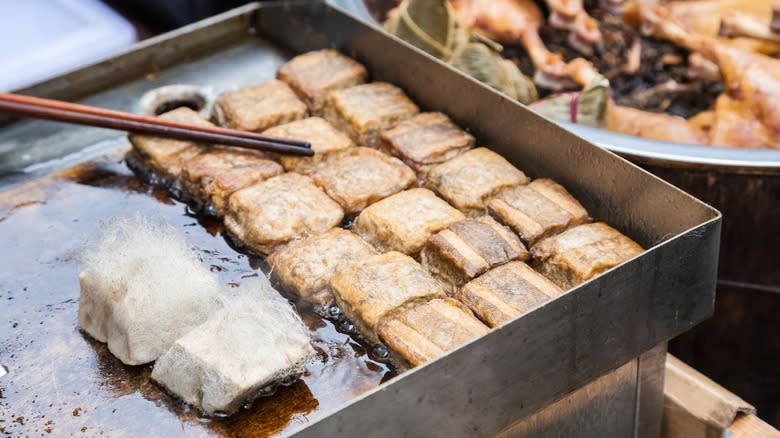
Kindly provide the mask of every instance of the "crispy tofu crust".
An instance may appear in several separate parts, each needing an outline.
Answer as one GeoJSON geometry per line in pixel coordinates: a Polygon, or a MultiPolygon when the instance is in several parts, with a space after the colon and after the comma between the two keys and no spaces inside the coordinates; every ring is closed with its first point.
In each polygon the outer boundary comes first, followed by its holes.
{"type": "Polygon", "coordinates": [[[340,130],[345,133],[359,145],[377,147],[379,143],[379,133],[383,130],[418,113],[419,109],[404,93],[400,88],[385,82],[373,82],[331,92],[323,109],[323,117],[340,130]]]}
{"type": "Polygon", "coordinates": [[[335,200],[344,208],[347,215],[355,215],[371,204],[403,190],[417,186],[417,180],[413,171],[399,160],[373,149],[358,146],[313,173],[312,178],[329,196],[335,200]]]}
{"type": "Polygon", "coordinates": [[[186,162],[181,173],[182,188],[195,199],[205,203],[210,203],[219,215],[224,215],[227,205],[229,196],[234,192],[253,184],[283,173],[283,167],[259,151],[221,146],[217,146],[206,152],[192,158],[186,162]]]}
{"type": "Polygon", "coordinates": [[[351,58],[345,56],[334,50],[324,49],[303,54],[295,57],[278,69],[276,78],[288,84],[307,105],[313,114],[320,115],[328,94],[334,90],[351,87],[365,82],[368,75],[364,66],[351,58]]]}
{"type": "Polygon", "coordinates": [[[315,185],[311,178],[295,173],[286,173],[248,187],[233,193],[229,199],[228,206],[224,221],[226,228],[238,238],[245,245],[263,254],[268,254],[281,245],[289,241],[325,232],[339,224],[343,218],[343,211],[340,206],[315,185]]]}
{"type": "Polygon", "coordinates": [[[529,179],[523,172],[519,170],[498,154],[486,148],[480,147],[466,152],[452,159],[433,168],[426,176],[424,185],[444,198],[468,216],[475,217],[485,213],[489,201],[503,190],[512,187],[528,183],[529,179]]]}
{"type": "Polygon", "coordinates": [[[438,112],[430,112],[428,113],[421,113],[407,120],[401,122],[381,132],[379,148],[384,152],[399,158],[419,174],[424,175],[435,165],[453,158],[474,146],[475,138],[457,126],[445,114],[438,112]]]}
{"type": "Polygon", "coordinates": [[[323,307],[335,301],[328,281],[343,268],[354,262],[362,260],[375,254],[374,250],[352,232],[339,228],[334,228],[323,234],[292,242],[273,253],[267,259],[272,269],[272,274],[281,284],[285,290],[319,306],[323,307]]]}
{"type": "Polygon", "coordinates": [[[498,223],[488,215],[475,219],[469,219],[455,223],[446,229],[434,234],[426,243],[420,254],[421,263],[437,278],[443,282],[448,294],[453,294],[456,289],[475,277],[492,268],[514,260],[527,261],[531,256],[519,238],[506,227],[498,223]]]}
{"type": "Polygon", "coordinates": [[[473,316],[471,312],[456,300],[447,298],[432,300],[405,310],[382,324],[378,331],[381,338],[392,350],[391,356],[399,367],[403,369],[417,366],[488,332],[488,328],[473,316]]]}
{"type": "Polygon", "coordinates": [[[410,257],[395,251],[372,256],[347,266],[331,278],[330,282],[336,301],[344,314],[367,340],[373,343],[379,343],[377,330],[386,318],[390,318],[397,313],[418,304],[426,302],[434,298],[443,298],[447,296],[436,280],[419,264],[410,257]]]}
{"type": "Polygon", "coordinates": [[[588,221],[589,217],[587,212],[577,200],[568,193],[564,187],[549,179],[538,179],[525,186],[519,186],[504,191],[487,205],[490,213],[503,223],[511,227],[523,240],[529,247],[541,239],[560,232],[574,225],[578,225],[588,221]]]}
{"type": "Polygon", "coordinates": [[[308,107],[299,99],[286,83],[278,80],[272,80],[260,85],[222,93],[215,101],[212,112],[212,117],[222,126],[234,129],[259,132],[280,124],[286,123],[307,117],[308,107]]]}
{"type": "Polygon", "coordinates": [[[598,275],[642,253],[643,249],[637,243],[605,223],[598,222],[576,226],[560,234],[542,240],[531,249],[534,268],[565,290],[573,287],[598,275]]]}
{"type": "Polygon", "coordinates": [[[439,198],[431,191],[421,188],[415,188],[398,193],[375,203],[362,211],[353,226],[353,230],[370,244],[381,251],[395,250],[411,255],[417,254],[431,235],[465,218],[463,214],[439,198]]]}
{"type": "Polygon", "coordinates": [[[491,327],[496,327],[563,293],[562,289],[524,263],[515,261],[493,269],[473,280],[457,291],[454,297],[470,308],[482,321],[491,327]]]}
{"type": "Polygon", "coordinates": [[[308,157],[271,153],[281,163],[285,170],[305,174],[309,174],[323,164],[356,146],[353,141],[322,118],[316,117],[311,117],[302,120],[296,121],[268,129],[263,134],[279,137],[308,141],[311,145],[311,149],[315,151],[314,156],[308,157]]]}
{"type": "MultiPolygon", "coordinates": [[[[186,161],[206,150],[206,146],[192,141],[172,139],[138,134],[129,134],[128,137],[133,146],[134,150],[144,166],[155,172],[159,177],[174,179],[178,178],[186,161]]],[[[214,125],[200,117],[196,112],[189,108],[181,107],[158,116],[162,119],[204,126],[214,126],[214,125]]]]}

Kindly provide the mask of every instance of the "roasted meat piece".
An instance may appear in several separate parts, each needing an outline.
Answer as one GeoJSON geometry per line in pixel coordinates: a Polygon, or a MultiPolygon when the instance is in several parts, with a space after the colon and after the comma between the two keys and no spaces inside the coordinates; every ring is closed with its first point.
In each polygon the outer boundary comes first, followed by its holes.
{"type": "Polygon", "coordinates": [[[295,173],[286,173],[237,191],[229,198],[228,207],[224,220],[226,228],[245,245],[263,254],[268,254],[288,241],[326,232],[340,223],[343,218],[343,211],[339,205],[331,199],[308,177],[295,173]]]}
{"type": "Polygon", "coordinates": [[[181,184],[183,189],[196,200],[210,205],[218,215],[224,215],[227,205],[229,196],[234,192],[253,184],[283,173],[283,167],[261,152],[247,149],[218,146],[192,158],[186,162],[181,173],[181,184]]]}
{"type": "Polygon", "coordinates": [[[503,190],[512,187],[528,183],[529,178],[500,155],[486,148],[481,147],[469,151],[435,167],[426,176],[424,186],[437,193],[468,216],[478,216],[485,213],[489,201],[503,190]]]}
{"type": "Polygon", "coordinates": [[[330,279],[330,284],[337,302],[343,313],[355,326],[366,339],[373,343],[379,343],[377,331],[386,319],[404,310],[415,306],[434,298],[445,298],[446,294],[435,279],[419,264],[410,257],[394,251],[372,256],[352,264],[344,268],[330,279]]]}
{"type": "Polygon", "coordinates": [[[486,333],[490,330],[472,315],[470,311],[454,299],[446,298],[432,300],[407,309],[386,320],[378,330],[379,335],[390,349],[390,356],[399,368],[405,369],[417,366],[486,333]]]}
{"type": "Polygon", "coordinates": [[[537,179],[527,185],[515,187],[503,192],[497,197],[490,201],[488,208],[491,214],[504,224],[509,226],[518,233],[525,243],[530,246],[540,239],[557,233],[573,225],[581,224],[588,220],[588,214],[578,201],[569,194],[564,187],[549,179],[537,179]]]}
{"type": "Polygon", "coordinates": [[[358,147],[348,152],[324,166],[312,174],[313,181],[344,208],[347,215],[355,215],[371,204],[386,197],[408,188],[417,186],[417,182],[414,172],[399,160],[373,149],[362,147],[358,147]]]}
{"type": "Polygon", "coordinates": [[[534,268],[565,290],[569,289],[598,275],[640,254],[643,250],[637,243],[605,223],[598,222],[576,226],[562,233],[543,240],[531,248],[533,263],[534,268]]]}
{"type": "Polygon", "coordinates": [[[422,113],[399,123],[381,133],[380,150],[399,158],[422,176],[434,166],[455,157],[474,146],[475,138],[457,126],[444,114],[436,112],[422,113]]]}
{"type": "Polygon", "coordinates": [[[305,53],[295,57],[278,69],[276,78],[287,83],[308,106],[311,113],[315,115],[321,115],[323,107],[329,93],[334,90],[341,89],[364,83],[367,78],[367,72],[364,66],[352,59],[330,49],[321,50],[305,53]]]}
{"type": "Polygon", "coordinates": [[[315,154],[310,157],[272,153],[287,171],[308,174],[326,162],[355,146],[353,141],[322,118],[316,117],[312,117],[296,121],[271,128],[263,132],[263,134],[284,138],[300,140],[309,142],[315,154]]]}
{"type": "Polygon", "coordinates": [[[421,188],[416,188],[398,193],[373,204],[361,212],[352,229],[370,244],[381,251],[395,250],[411,255],[417,254],[431,235],[461,220],[466,219],[464,215],[428,190],[421,188]]]}
{"type": "Polygon", "coordinates": [[[456,222],[446,229],[435,234],[428,240],[420,254],[421,263],[429,269],[433,275],[444,283],[450,296],[458,288],[475,277],[492,268],[514,260],[528,261],[530,255],[518,237],[506,227],[498,223],[488,215],[483,217],[456,222]]]}
{"type": "Polygon", "coordinates": [[[333,302],[333,295],[329,283],[330,278],[351,263],[367,258],[375,253],[370,247],[353,233],[341,228],[334,228],[323,234],[292,242],[273,253],[268,258],[268,262],[271,267],[272,274],[281,284],[285,290],[298,296],[318,306],[323,307],[333,302]]]}
{"type": "Polygon", "coordinates": [[[306,117],[308,110],[306,104],[299,99],[286,83],[278,80],[272,80],[260,85],[222,93],[215,101],[212,111],[213,118],[222,126],[234,129],[259,132],[280,124],[286,123],[306,117]]]}
{"type": "Polygon", "coordinates": [[[324,118],[340,130],[346,133],[359,145],[377,147],[379,143],[379,133],[383,130],[418,113],[419,109],[404,93],[399,87],[383,82],[373,82],[331,92],[323,109],[324,118]]]}
{"type": "Polygon", "coordinates": [[[491,270],[471,281],[456,292],[455,297],[470,308],[476,315],[490,327],[496,327],[563,293],[562,289],[546,278],[522,262],[511,262],[491,270]]]}
{"type": "MultiPolygon", "coordinates": [[[[207,146],[192,141],[171,139],[130,133],[128,137],[133,146],[135,154],[146,168],[151,169],[158,177],[169,180],[174,180],[179,177],[182,168],[187,160],[205,151],[207,146]]],[[[214,126],[199,116],[195,111],[185,107],[180,107],[159,116],[160,118],[173,121],[204,126],[214,126]]]]}

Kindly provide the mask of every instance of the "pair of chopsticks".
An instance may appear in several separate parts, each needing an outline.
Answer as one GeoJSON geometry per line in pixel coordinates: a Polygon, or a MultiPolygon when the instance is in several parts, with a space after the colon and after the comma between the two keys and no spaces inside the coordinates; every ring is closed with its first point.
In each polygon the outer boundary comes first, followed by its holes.
{"type": "Polygon", "coordinates": [[[250,132],[217,127],[193,125],[121,111],[23,95],[6,93],[0,93],[0,113],[6,113],[10,115],[28,117],[121,130],[134,133],[201,142],[219,144],[295,155],[312,156],[314,153],[307,142],[276,137],[250,132]]]}

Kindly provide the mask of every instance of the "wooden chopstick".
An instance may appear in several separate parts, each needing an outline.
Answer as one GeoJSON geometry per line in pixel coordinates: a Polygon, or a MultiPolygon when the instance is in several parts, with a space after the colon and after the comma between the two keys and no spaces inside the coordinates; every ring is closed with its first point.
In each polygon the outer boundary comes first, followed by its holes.
{"type": "Polygon", "coordinates": [[[8,114],[122,130],[129,132],[202,142],[221,144],[281,153],[308,156],[312,156],[314,153],[307,142],[264,135],[256,133],[216,127],[193,125],[119,111],[60,101],[6,93],[0,93],[0,111],[8,114]]]}

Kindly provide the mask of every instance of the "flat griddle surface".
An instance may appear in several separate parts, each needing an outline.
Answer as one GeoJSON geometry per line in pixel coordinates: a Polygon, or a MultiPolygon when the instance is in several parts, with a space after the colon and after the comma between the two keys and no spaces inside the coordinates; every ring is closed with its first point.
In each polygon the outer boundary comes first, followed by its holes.
{"type": "Polygon", "coordinates": [[[184,233],[203,261],[227,286],[235,286],[263,274],[264,260],[237,252],[225,241],[220,220],[194,214],[186,205],[169,197],[166,191],[145,185],[124,165],[122,153],[91,162],[0,194],[0,362],[9,372],[0,378],[0,435],[21,436],[261,436],[292,431],[395,375],[391,369],[367,355],[367,347],[309,309],[297,307],[310,331],[318,354],[303,377],[288,386],[279,386],[274,394],[260,399],[229,418],[208,418],[168,394],[150,380],[151,366],[126,366],[112,356],[104,343],[97,342],[77,328],[80,265],[79,252],[107,217],[143,215],[163,218],[184,233]]]}

